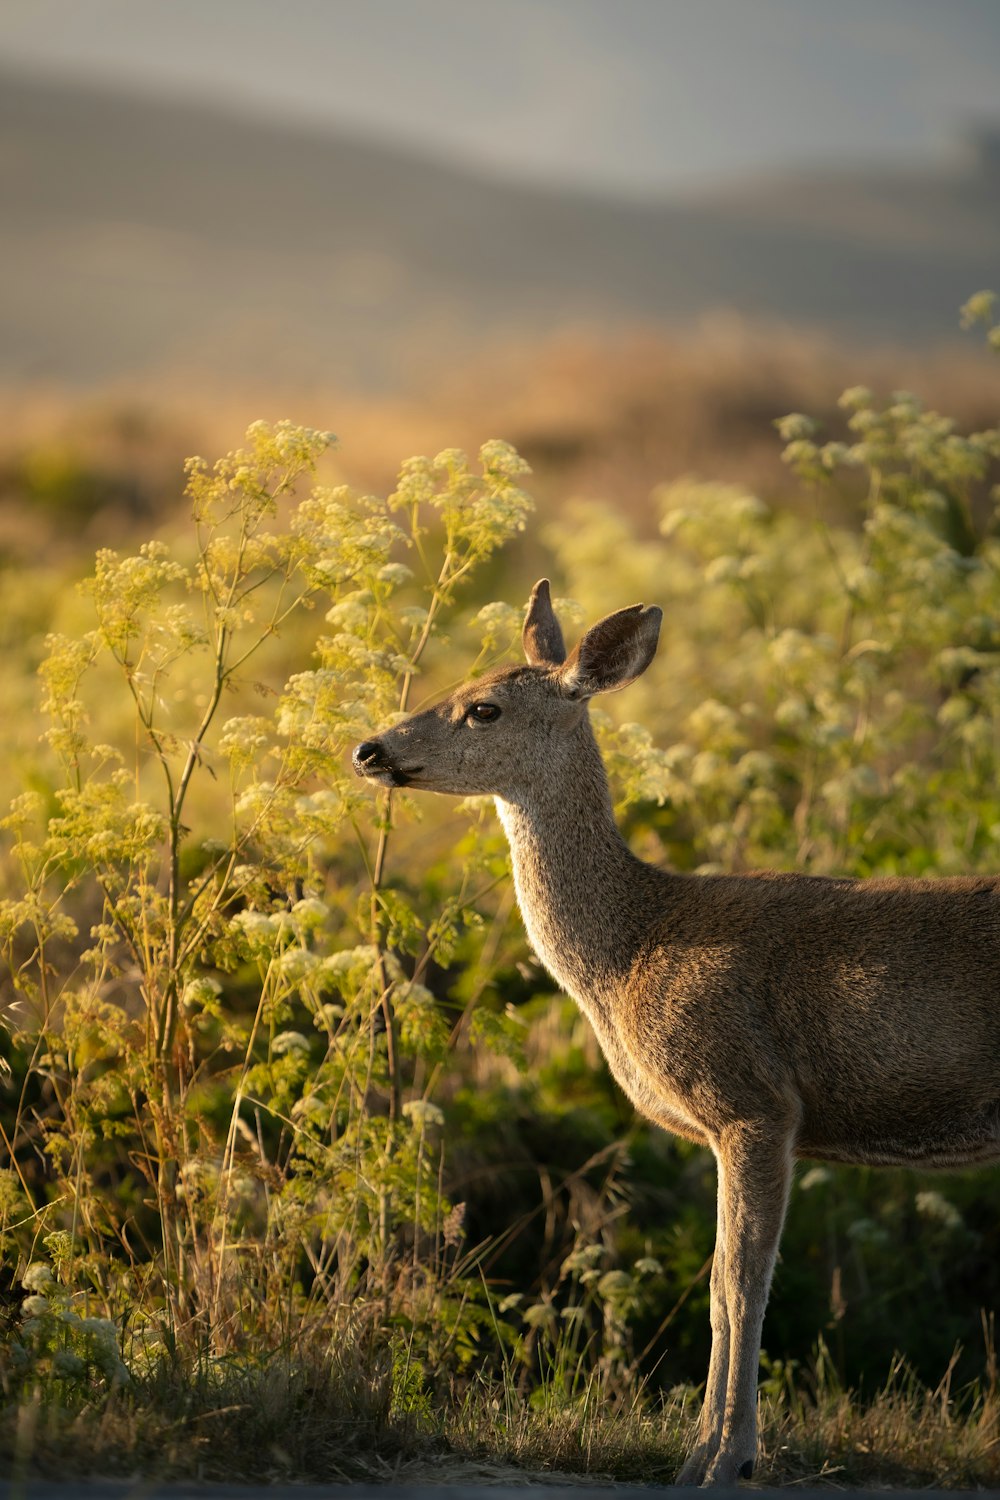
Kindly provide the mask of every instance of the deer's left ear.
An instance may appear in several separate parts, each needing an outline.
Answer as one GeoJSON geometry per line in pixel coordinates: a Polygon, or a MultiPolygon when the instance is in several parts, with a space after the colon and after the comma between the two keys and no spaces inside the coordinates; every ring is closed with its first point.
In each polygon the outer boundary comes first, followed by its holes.
{"type": "Polygon", "coordinates": [[[549,579],[540,579],[534,587],[529,602],[522,634],[522,641],[526,660],[530,666],[553,667],[562,664],[566,658],[566,651],[562,632],[551,602],[549,579]]]}
{"type": "Polygon", "coordinates": [[[560,679],[566,692],[577,698],[586,698],[598,693],[617,691],[627,686],[646,670],[655,655],[663,611],[655,606],[634,605],[609,615],[592,627],[583,637],[561,670],[560,679]]]}

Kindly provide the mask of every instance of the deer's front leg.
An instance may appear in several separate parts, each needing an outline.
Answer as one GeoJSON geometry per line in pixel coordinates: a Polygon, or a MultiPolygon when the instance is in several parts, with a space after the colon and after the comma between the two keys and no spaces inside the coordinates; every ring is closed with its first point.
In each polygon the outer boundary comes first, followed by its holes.
{"type": "Polygon", "coordinates": [[[792,1168],[792,1132],[767,1121],[733,1127],[724,1132],[719,1142],[720,1190],[724,1198],[725,1240],[724,1282],[729,1324],[728,1375],[720,1444],[707,1466],[704,1483],[731,1486],[739,1477],[750,1478],[756,1456],[756,1397],[763,1318],[787,1204],[792,1168]]]}
{"type": "Polygon", "coordinates": [[[711,1275],[711,1314],[712,1340],[710,1363],[696,1443],[674,1482],[679,1485],[700,1485],[704,1479],[709,1464],[717,1452],[722,1436],[728,1382],[730,1335],[725,1276],[726,1246],[724,1171],[722,1160],[718,1157],[717,1233],[711,1275]]]}

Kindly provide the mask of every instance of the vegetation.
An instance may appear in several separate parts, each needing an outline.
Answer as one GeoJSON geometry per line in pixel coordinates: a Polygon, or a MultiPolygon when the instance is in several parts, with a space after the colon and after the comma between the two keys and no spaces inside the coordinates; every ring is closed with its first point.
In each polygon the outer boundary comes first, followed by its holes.
{"type": "MultiPolygon", "coordinates": [[[[254,424],[242,449],[187,470],[192,524],[122,555],[104,548],[77,598],[26,597],[13,573],[4,582],[15,617],[53,620],[41,665],[44,739],[5,818],[0,933],[6,967],[0,1004],[0,1248],[6,1277],[0,1339],[0,1452],[24,1466],[375,1478],[403,1463],[489,1472],[503,1465],[670,1479],[683,1453],[707,1356],[714,1175],[708,1155],[644,1126],[611,1086],[588,1028],[526,951],[492,807],[373,793],[350,775],[350,745],[473,665],[480,671],[517,648],[524,580],[506,560],[531,510],[522,458],[505,442],[408,461],[385,500],[322,479],[330,435],[287,424],[254,424]]],[[[539,536],[568,621],[654,597],[667,609],[660,663],[625,699],[626,721],[595,713],[624,825],[636,850],[686,871],[782,867],[832,873],[935,875],[1000,869],[1000,622],[999,427],[964,435],[912,395],[843,394],[841,430],[827,440],[803,414],[780,420],[786,462],[805,488],[796,508],[774,507],[735,484],[672,481],[655,495],[658,532],[591,503],[549,520],[539,536]],[[859,526],[816,520],[861,510],[859,526]]],[[[764,1478],[967,1484],[1000,1481],[992,1312],[1000,1299],[1000,1191],[995,1174],[940,1178],[805,1166],[797,1181],[764,1340],[764,1478]]],[[[998,339],[993,300],[981,294],[965,310],[998,339]]]]}

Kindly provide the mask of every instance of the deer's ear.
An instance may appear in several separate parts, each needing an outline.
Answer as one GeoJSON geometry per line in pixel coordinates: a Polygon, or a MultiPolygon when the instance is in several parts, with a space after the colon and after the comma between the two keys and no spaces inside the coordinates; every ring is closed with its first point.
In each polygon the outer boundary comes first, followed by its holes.
{"type": "Polygon", "coordinates": [[[534,585],[529,602],[522,634],[524,653],[529,666],[550,667],[561,665],[566,659],[566,650],[560,625],[552,607],[549,580],[543,578],[534,585]]]}
{"type": "Polygon", "coordinates": [[[574,697],[584,698],[599,693],[616,691],[627,686],[645,671],[655,656],[663,610],[655,606],[634,605],[607,616],[586,633],[562,668],[560,676],[564,689],[574,697]]]}

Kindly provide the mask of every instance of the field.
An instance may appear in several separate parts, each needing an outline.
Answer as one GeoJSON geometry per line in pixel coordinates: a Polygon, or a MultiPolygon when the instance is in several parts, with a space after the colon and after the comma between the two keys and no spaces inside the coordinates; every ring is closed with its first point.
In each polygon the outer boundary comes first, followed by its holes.
{"type": "MultiPolygon", "coordinates": [[[[942,875],[1000,870],[1000,490],[1000,367],[975,353],[852,355],[798,338],[723,326],[694,345],[574,339],[490,362],[418,400],[356,399],[335,411],[340,445],[324,430],[334,399],[303,392],[291,420],[245,422],[266,398],[248,390],[205,416],[187,392],[79,403],[60,393],[11,395],[0,479],[4,660],[0,1046],[0,1456],[23,1470],[310,1478],[574,1473],[669,1481],[690,1438],[707,1361],[715,1170],[708,1155],[643,1124],[611,1082],[588,1027],[530,954],[514,906],[505,847],[491,804],[373,791],[350,774],[351,745],[470,673],[516,657],[527,589],[548,574],[568,631],[640,598],[666,610],[659,660],[628,693],[593,710],[624,830],[637,853],[680,870],[942,875]]],[[[1000,1298],[1000,1183],[995,1172],[931,1177],[807,1166],[798,1174],[764,1334],[761,1479],[1000,1485],[1000,1405],[992,1316],[1000,1298]]],[[[1000,346],[994,303],[983,294],[965,312],[1000,346]]]]}

